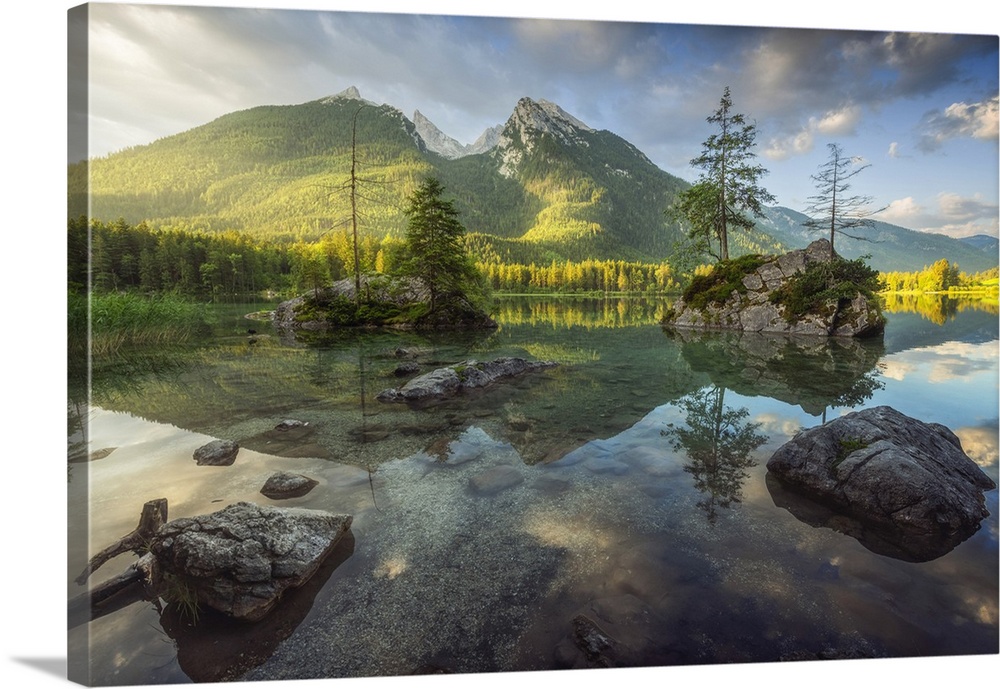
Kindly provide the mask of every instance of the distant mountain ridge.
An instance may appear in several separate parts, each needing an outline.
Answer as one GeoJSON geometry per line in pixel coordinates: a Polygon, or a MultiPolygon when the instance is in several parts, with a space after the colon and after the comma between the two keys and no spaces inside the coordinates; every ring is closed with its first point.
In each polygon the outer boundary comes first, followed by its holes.
{"type": "Polygon", "coordinates": [[[961,237],[960,241],[981,251],[988,253],[996,254],[1000,248],[1000,240],[996,237],[980,234],[962,238],[961,237]]]}
{"type": "MultiPolygon", "coordinates": [[[[870,255],[869,263],[881,271],[900,271],[909,272],[922,270],[944,257],[967,272],[978,272],[997,265],[997,253],[985,252],[972,244],[943,235],[916,231],[876,220],[871,228],[859,228],[851,233],[865,239],[856,239],[838,234],[834,242],[836,252],[849,260],[870,255]]],[[[765,209],[765,218],[759,221],[760,228],[783,244],[792,248],[802,248],[815,239],[829,235],[807,229],[803,223],[809,218],[805,214],[783,207],[773,207],[765,209]]]]}
{"type": "Polygon", "coordinates": [[[444,133],[432,122],[418,110],[414,110],[413,122],[418,133],[424,141],[427,149],[448,159],[453,159],[485,152],[496,146],[503,125],[498,125],[485,130],[476,141],[471,144],[462,144],[444,133]]]}
{"type": "MultiPolygon", "coordinates": [[[[612,132],[594,129],[550,101],[520,98],[506,122],[487,129],[474,144],[460,144],[416,110],[412,120],[394,106],[367,101],[354,86],[337,94],[298,105],[257,107],[235,112],[173,136],[70,167],[69,206],[71,218],[88,213],[97,219],[145,222],[154,227],[212,231],[235,230],[278,241],[315,240],[343,225],[350,212],[344,187],[351,165],[352,128],[357,127],[357,152],[362,190],[362,232],[376,236],[402,236],[406,225],[405,198],[427,174],[440,177],[469,231],[469,245],[483,260],[520,263],[594,259],[661,261],[668,257],[684,233],[666,218],[665,211],[689,183],[658,168],[641,150],[612,132]]],[[[837,243],[845,257],[871,252],[873,265],[881,270],[916,270],[944,256],[969,272],[997,265],[996,254],[959,241],[879,223],[879,240],[856,247],[848,241],[837,243]]],[[[735,233],[730,239],[732,253],[776,253],[804,246],[815,237],[800,226],[805,216],[789,209],[771,208],[753,233],[735,233]]]]}

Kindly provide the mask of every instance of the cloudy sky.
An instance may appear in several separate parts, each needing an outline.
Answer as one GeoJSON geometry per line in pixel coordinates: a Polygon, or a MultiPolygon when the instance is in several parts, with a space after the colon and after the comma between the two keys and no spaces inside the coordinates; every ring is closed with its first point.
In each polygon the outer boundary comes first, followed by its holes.
{"type": "Polygon", "coordinates": [[[90,153],[98,156],[191,128],[232,111],[265,104],[301,104],[357,85],[365,99],[392,104],[411,117],[416,109],[461,143],[473,142],[484,129],[506,120],[520,96],[551,100],[594,128],[611,130],[635,144],[664,170],[693,181],[699,173],[688,164],[713,128],[704,120],[717,107],[724,87],[730,86],[735,109],[757,122],[760,161],[771,171],[764,183],[782,205],[803,211],[815,189],[811,178],[834,142],[872,166],[856,178],[853,193],[873,195],[882,219],[912,228],[954,235],[998,234],[998,41],[991,26],[973,20],[954,28],[931,17],[901,25],[883,17],[872,27],[820,18],[783,22],[765,13],[739,28],[708,25],[735,15],[720,10],[666,25],[667,15],[630,7],[618,15],[579,4],[549,2],[486,4],[471,10],[458,3],[329,2],[262,3],[277,10],[125,5],[90,5],[90,153]],[[847,29],[760,28],[768,20],[782,26],[835,26],[847,29]],[[454,17],[456,12],[507,14],[512,16],[454,17]],[[425,14],[399,14],[414,8],[425,14]]]}

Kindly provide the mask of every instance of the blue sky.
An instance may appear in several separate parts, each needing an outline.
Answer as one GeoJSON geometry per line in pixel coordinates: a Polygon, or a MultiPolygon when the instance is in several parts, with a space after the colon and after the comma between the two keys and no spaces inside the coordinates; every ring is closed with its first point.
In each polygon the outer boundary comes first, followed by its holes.
{"type": "Polygon", "coordinates": [[[471,142],[487,127],[504,122],[521,96],[553,101],[594,128],[611,130],[635,144],[664,170],[693,181],[699,173],[688,165],[712,130],[705,120],[717,107],[724,87],[730,86],[735,108],[757,123],[760,162],[771,172],[763,181],[779,204],[803,211],[815,187],[810,177],[827,157],[829,142],[872,166],[855,179],[854,193],[874,196],[874,207],[887,207],[878,217],[907,227],[953,235],[998,234],[998,39],[988,23],[972,21],[952,27],[938,18],[868,18],[875,26],[847,25],[842,16],[778,19],[765,11],[752,15],[753,25],[724,2],[699,15],[637,9],[626,2],[615,10],[554,2],[487,4],[471,9],[459,3],[267,2],[278,11],[198,7],[91,5],[91,154],[99,155],[188,129],[231,111],[266,104],[298,104],[357,86],[365,98],[398,106],[410,118],[416,108],[462,144],[471,142]],[[480,17],[452,16],[475,11],[505,16],[480,17]],[[711,26],[716,16],[742,27],[711,26]],[[766,28],[769,21],[782,26],[839,28],[766,28]],[[346,11],[316,11],[309,7],[336,8],[346,11]],[[399,14],[413,7],[426,14],[399,14]]]}

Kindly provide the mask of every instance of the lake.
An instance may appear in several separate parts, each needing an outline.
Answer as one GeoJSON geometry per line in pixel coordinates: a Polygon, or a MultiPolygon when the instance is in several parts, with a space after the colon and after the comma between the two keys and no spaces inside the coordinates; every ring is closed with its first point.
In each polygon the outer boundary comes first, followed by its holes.
{"type": "MultiPolygon", "coordinates": [[[[92,684],[138,684],[499,671],[585,667],[589,660],[575,640],[588,633],[584,615],[617,644],[602,657],[621,665],[737,663],[820,658],[899,657],[996,653],[998,642],[998,491],[986,493],[989,515],[978,532],[945,553],[896,552],[841,515],[816,510],[768,479],[765,463],[794,433],[855,409],[885,404],[923,421],[945,424],[959,436],[966,451],[996,483],[998,476],[998,321],[996,304],[941,299],[891,299],[885,336],[860,342],[664,331],[657,323],[664,303],[654,299],[500,298],[497,331],[457,336],[356,332],[306,344],[282,339],[265,324],[242,317],[261,305],[213,306],[211,329],[195,340],[94,362],[92,407],[70,405],[70,425],[85,423],[90,435],[76,451],[92,460],[69,463],[70,573],[81,571],[88,557],[133,529],[145,501],[167,497],[170,518],[209,513],[239,500],[328,510],[354,515],[352,530],[313,578],[258,624],[233,624],[202,610],[196,625],[176,607],[145,600],[69,629],[70,654],[90,651],[92,684]],[[559,362],[559,366],[486,391],[419,409],[376,401],[379,391],[402,384],[394,370],[404,361],[428,371],[438,366],[507,355],[559,362]],[[258,493],[265,480],[277,470],[303,473],[320,483],[306,496],[275,502],[258,493]],[[232,467],[196,466],[193,450],[216,438],[236,440],[242,448],[232,467]],[[273,430],[286,418],[308,423],[292,433],[273,430]],[[506,484],[488,482],[496,466],[505,466],[506,484]]],[[[103,566],[91,579],[100,582],[122,571],[136,558],[123,554],[103,566]]],[[[70,580],[70,598],[85,590],[70,580]]]]}

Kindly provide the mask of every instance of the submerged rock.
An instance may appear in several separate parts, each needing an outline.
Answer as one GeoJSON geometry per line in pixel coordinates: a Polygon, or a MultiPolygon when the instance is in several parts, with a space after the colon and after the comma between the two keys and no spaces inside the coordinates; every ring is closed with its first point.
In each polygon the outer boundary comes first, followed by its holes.
{"type": "Polygon", "coordinates": [[[350,528],[352,517],[318,510],[270,507],[241,502],[211,514],[174,520],[162,526],[156,534],[150,549],[159,562],[165,575],[171,575],[192,593],[200,603],[238,619],[253,621],[261,619],[272,609],[286,589],[301,586],[314,574],[326,556],[350,528]]]}
{"type": "Polygon", "coordinates": [[[569,632],[555,649],[555,659],[558,666],[564,668],[605,668],[673,664],[677,662],[676,641],[668,631],[671,625],[648,605],[634,595],[624,594],[591,601],[571,619],[569,632]]]}
{"type": "Polygon", "coordinates": [[[997,486],[965,453],[958,438],[945,426],[912,419],[886,405],[845,415],[825,425],[800,432],[775,452],[767,464],[768,472],[792,490],[845,512],[866,525],[881,527],[880,538],[897,543],[904,550],[914,550],[906,545],[915,539],[918,545],[939,540],[960,542],[979,529],[980,523],[988,514],[983,493],[997,486]]]}
{"type": "Polygon", "coordinates": [[[470,484],[474,491],[481,495],[493,495],[523,482],[524,478],[521,472],[515,467],[511,465],[498,465],[470,477],[470,484]]]}
{"type": "Polygon", "coordinates": [[[212,466],[228,466],[233,464],[239,451],[239,446],[235,441],[227,440],[216,440],[208,443],[195,450],[193,457],[196,462],[199,466],[205,465],[212,466]]]}
{"type": "Polygon", "coordinates": [[[409,362],[405,362],[398,364],[392,373],[397,377],[405,377],[420,372],[420,364],[410,361],[409,362]]]}
{"type": "Polygon", "coordinates": [[[472,360],[452,366],[439,368],[410,380],[403,387],[384,390],[377,396],[381,402],[419,402],[450,397],[456,395],[465,390],[484,388],[502,380],[553,367],[558,364],[550,361],[531,362],[515,357],[504,357],[488,362],[480,362],[472,360]]]}

